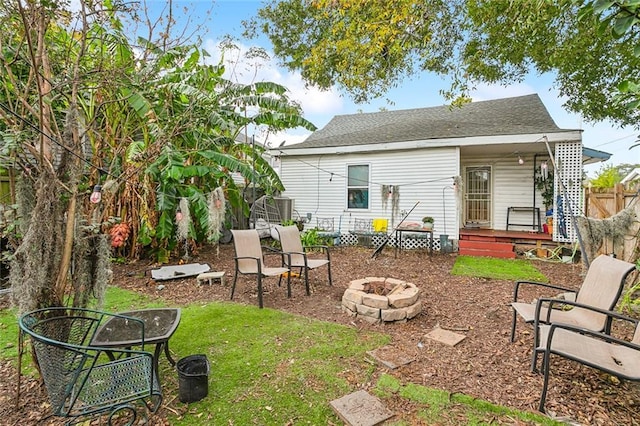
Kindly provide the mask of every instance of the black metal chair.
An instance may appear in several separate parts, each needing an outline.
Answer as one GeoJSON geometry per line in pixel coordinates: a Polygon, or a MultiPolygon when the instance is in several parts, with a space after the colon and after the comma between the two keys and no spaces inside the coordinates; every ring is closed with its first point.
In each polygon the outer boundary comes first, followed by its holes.
{"type": "Polygon", "coordinates": [[[144,350],[144,322],[139,319],[87,309],[77,308],[54,307],[37,310],[24,314],[19,320],[22,341],[23,333],[29,336],[46,387],[53,416],[69,418],[68,423],[108,413],[108,424],[112,425],[113,418],[129,419],[127,425],[136,424],[138,414],[136,404],[145,406],[144,417],[146,422],[146,410],[156,412],[162,401],[161,389],[153,367],[153,354],[144,350]],[[100,324],[113,316],[125,318],[126,326],[139,331],[141,350],[134,350],[98,347],[90,344],[100,324]]]}

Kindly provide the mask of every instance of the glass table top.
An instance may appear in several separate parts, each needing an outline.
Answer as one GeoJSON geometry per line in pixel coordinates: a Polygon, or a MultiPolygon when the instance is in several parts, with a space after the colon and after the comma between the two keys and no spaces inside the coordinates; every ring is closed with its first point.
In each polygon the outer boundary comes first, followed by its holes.
{"type": "MultiPolygon", "coordinates": [[[[117,314],[141,319],[144,323],[144,339],[145,343],[157,343],[168,340],[175,331],[180,321],[180,309],[176,308],[160,308],[121,312],[117,314]]],[[[140,323],[135,321],[131,321],[126,318],[118,317],[112,317],[108,321],[101,325],[96,334],[92,340],[92,344],[98,346],[130,346],[140,343],[140,323]]]]}

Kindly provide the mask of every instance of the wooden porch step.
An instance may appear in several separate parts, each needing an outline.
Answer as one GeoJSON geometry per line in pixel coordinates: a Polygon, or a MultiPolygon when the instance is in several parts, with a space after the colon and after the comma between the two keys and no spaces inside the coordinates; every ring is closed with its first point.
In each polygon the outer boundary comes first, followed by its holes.
{"type": "Polygon", "coordinates": [[[459,242],[459,255],[480,256],[506,258],[516,258],[515,245],[512,243],[485,241],[461,240],[459,242]]]}
{"type": "Polygon", "coordinates": [[[459,245],[460,248],[464,248],[482,250],[503,251],[510,252],[514,251],[514,244],[510,242],[498,242],[488,241],[460,240],[459,245]]]}
{"type": "Polygon", "coordinates": [[[549,234],[535,232],[495,230],[485,229],[467,229],[463,228],[459,230],[459,240],[487,240],[501,242],[532,241],[552,241],[552,236],[549,234]]]}
{"type": "Polygon", "coordinates": [[[511,242],[512,238],[508,237],[492,235],[460,235],[460,241],[477,241],[500,242],[511,242]]]}

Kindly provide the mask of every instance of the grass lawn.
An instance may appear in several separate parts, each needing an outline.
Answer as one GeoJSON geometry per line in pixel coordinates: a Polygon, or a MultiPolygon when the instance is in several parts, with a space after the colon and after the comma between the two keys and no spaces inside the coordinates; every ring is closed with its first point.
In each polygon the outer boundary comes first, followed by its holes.
{"type": "MultiPolygon", "coordinates": [[[[389,336],[379,333],[359,331],[354,328],[293,315],[275,310],[224,302],[183,305],[180,325],[169,344],[178,358],[194,354],[206,354],[210,364],[208,396],[199,402],[184,404],[178,401],[178,375],[162,355],[160,360],[161,376],[168,419],[172,425],[319,425],[343,423],[328,405],[330,401],[360,389],[365,384],[373,385],[371,392],[382,399],[402,398],[415,409],[408,421],[406,416],[386,424],[409,425],[419,422],[444,425],[505,423],[532,424],[559,424],[544,416],[498,406],[463,395],[401,382],[388,374],[379,375],[380,369],[367,359],[366,351],[389,343],[389,336]]],[[[162,302],[154,301],[118,288],[110,288],[104,310],[121,311],[162,306],[162,302]]],[[[14,311],[0,311],[0,358],[17,361],[17,320],[14,311]]],[[[27,374],[35,374],[31,367],[27,374]]]]}
{"type": "Polygon", "coordinates": [[[454,275],[462,275],[485,278],[508,280],[512,281],[521,280],[528,280],[542,282],[548,282],[547,278],[527,260],[521,259],[506,259],[486,257],[462,256],[457,256],[455,264],[451,272],[454,275]]]}

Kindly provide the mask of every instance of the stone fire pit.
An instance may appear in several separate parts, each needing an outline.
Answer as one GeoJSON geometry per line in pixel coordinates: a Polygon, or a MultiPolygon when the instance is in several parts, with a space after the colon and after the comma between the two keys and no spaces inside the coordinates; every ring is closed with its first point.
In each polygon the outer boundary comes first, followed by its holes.
{"type": "Polygon", "coordinates": [[[420,295],[421,291],[414,284],[393,278],[369,277],[351,281],[342,298],[342,311],[350,315],[359,317],[371,323],[386,322],[405,322],[419,314],[422,310],[420,295]]]}

